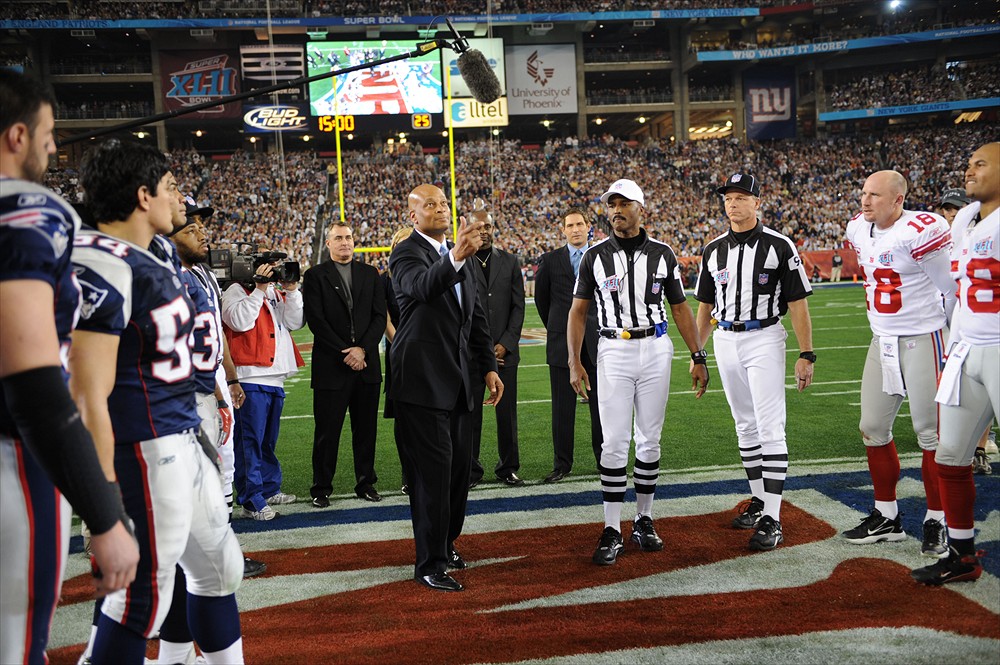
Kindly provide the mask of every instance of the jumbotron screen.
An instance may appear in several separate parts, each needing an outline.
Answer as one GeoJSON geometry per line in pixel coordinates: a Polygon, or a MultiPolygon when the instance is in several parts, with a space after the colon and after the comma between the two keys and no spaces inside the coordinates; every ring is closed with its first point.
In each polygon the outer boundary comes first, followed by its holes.
{"type": "MultiPolygon", "coordinates": [[[[350,115],[356,116],[385,115],[439,114],[443,112],[442,89],[442,72],[439,52],[435,51],[422,56],[371,67],[311,83],[309,87],[311,113],[315,116],[350,115]]],[[[374,40],[341,42],[310,42],[307,46],[308,72],[310,76],[374,61],[412,51],[416,44],[411,41],[374,40]]]]}

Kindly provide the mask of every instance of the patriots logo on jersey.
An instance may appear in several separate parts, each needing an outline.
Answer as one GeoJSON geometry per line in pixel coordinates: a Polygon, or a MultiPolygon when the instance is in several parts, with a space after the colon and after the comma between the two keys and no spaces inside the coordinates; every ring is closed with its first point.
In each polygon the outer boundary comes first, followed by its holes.
{"type": "Polygon", "coordinates": [[[78,279],[79,284],[83,295],[80,308],[80,314],[83,319],[89,319],[94,312],[103,304],[108,295],[109,291],[98,287],[87,281],[82,279],[78,279]]]}
{"type": "Polygon", "coordinates": [[[717,272],[715,276],[715,283],[724,285],[727,284],[729,280],[729,273],[728,269],[717,272]]]}
{"type": "Polygon", "coordinates": [[[766,285],[768,283],[769,279],[769,275],[765,273],[761,273],[758,277],[758,284],[762,285],[766,285]]]}
{"type": "Polygon", "coordinates": [[[878,258],[879,263],[887,266],[892,264],[893,260],[893,256],[891,251],[887,251],[880,254],[878,258]]]}
{"type": "Polygon", "coordinates": [[[38,193],[40,194],[23,194],[19,196],[17,204],[18,208],[25,208],[44,207],[48,197],[44,194],[38,193]]]}
{"type": "Polygon", "coordinates": [[[613,292],[615,292],[619,290],[621,282],[620,278],[616,275],[615,275],[607,279],[602,282],[601,287],[602,290],[607,290],[613,292]]]}
{"type": "Polygon", "coordinates": [[[994,244],[992,238],[988,238],[976,242],[973,247],[973,253],[982,256],[988,256],[992,254],[993,246],[994,244]]]}

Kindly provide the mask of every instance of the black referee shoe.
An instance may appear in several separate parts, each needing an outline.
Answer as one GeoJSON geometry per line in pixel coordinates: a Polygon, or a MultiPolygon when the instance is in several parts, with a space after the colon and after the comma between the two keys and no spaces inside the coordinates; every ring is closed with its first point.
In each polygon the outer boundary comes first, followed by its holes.
{"type": "Polygon", "coordinates": [[[780,522],[767,515],[763,515],[758,522],[755,530],[749,541],[748,545],[751,550],[764,551],[769,551],[774,549],[783,542],[783,536],[780,522]]]}
{"type": "Polygon", "coordinates": [[[631,540],[639,545],[643,551],[659,551],[663,549],[663,540],[656,534],[652,520],[649,516],[639,516],[633,523],[633,530],[631,536],[631,540]]]}
{"type": "Polygon", "coordinates": [[[612,527],[606,527],[603,532],[599,542],[598,546],[593,555],[592,560],[596,565],[611,565],[615,563],[618,555],[623,548],[623,541],[620,532],[612,527]]]}

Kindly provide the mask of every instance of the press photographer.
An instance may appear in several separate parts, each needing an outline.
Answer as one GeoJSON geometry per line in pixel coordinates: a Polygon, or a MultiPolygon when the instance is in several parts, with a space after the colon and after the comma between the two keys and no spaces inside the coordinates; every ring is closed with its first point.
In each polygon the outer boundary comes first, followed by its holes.
{"type": "Polygon", "coordinates": [[[246,396],[243,406],[236,412],[234,436],[236,458],[235,481],[238,502],[254,520],[270,520],[279,515],[270,506],[294,502],[295,496],[281,492],[282,471],[275,452],[285,394],[283,387],[285,379],[295,374],[304,363],[289,333],[304,326],[303,301],[298,282],[298,263],[281,261],[285,255],[277,252],[253,253],[238,253],[229,264],[229,275],[221,276],[233,280],[223,294],[222,315],[224,330],[237,371],[237,376],[246,396]],[[248,264],[254,268],[252,272],[245,270],[248,264]]]}

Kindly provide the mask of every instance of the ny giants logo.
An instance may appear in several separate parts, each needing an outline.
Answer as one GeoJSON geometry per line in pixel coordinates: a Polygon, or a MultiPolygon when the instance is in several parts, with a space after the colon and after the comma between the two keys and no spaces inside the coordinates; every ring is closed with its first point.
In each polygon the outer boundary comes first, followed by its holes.
{"type": "Polygon", "coordinates": [[[751,122],[766,122],[785,121],[791,118],[792,111],[791,98],[792,94],[791,87],[748,88],[751,104],[751,122]]]}
{"type": "Polygon", "coordinates": [[[527,59],[526,70],[529,76],[540,85],[544,87],[554,74],[554,68],[550,67],[544,67],[544,62],[539,59],[537,49],[527,59]]]}

